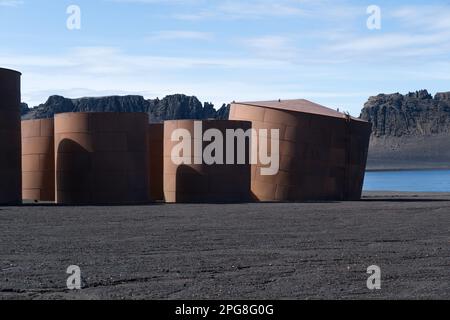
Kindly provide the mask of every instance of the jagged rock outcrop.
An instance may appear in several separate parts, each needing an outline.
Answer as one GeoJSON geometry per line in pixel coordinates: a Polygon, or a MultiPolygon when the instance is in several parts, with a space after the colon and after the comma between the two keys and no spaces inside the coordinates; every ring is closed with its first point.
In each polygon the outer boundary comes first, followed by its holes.
{"type": "Polygon", "coordinates": [[[213,104],[209,103],[202,104],[196,97],[178,94],[168,96],[162,99],[146,100],[144,97],[131,95],[127,96],[115,96],[88,98],[70,99],[60,96],[52,96],[44,103],[32,109],[22,108],[22,119],[35,119],[50,118],[59,113],[70,112],[148,112],[151,122],[158,122],[166,120],[191,119],[208,119],[223,118],[226,114],[226,110],[221,109],[216,111],[213,104]]]}
{"type": "Polygon", "coordinates": [[[29,105],[25,103],[21,103],[21,114],[22,116],[28,113],[30,110],[28,106],[29,105]]]}
{"type": "Polygon", "coordinates": [[[221,108],[216,112],[216,119],[221,120],[225,120],[229,119],[229,115],[231,106],[230,104],[223,104],[221,108]]]}
{"type": "Polygon", "coordinates": [[[207,119],[216,117],[216,111],[211,103],[205,103],[204,107],[196,97],[191,97],[178,94],[174,95],[168,96],[161,100],[157,99],[153,100],[148,100],[149,104],[148,112],[152,121],[176,120],[183,119],[207,119]]]}
{"type": "Polygon", "coordinates": [[[450,93],[438,93],[434,97],[424,90],[403,95],[398,93],[394,94],[382,94],[369,98],[362,111],[361,118],[372,123],[373,129],[370,146],[368,165],[368,169],[405,169],[450,168],[450,93]]]}

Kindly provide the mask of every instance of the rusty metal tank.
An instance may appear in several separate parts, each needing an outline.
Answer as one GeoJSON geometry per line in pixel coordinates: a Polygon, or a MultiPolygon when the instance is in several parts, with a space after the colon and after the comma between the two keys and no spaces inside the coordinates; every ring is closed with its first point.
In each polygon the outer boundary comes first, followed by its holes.
{"type": "MultiPolygon", "coordinates": [[[[177,120],[175,121],[165,121],[164,126],[164,193],[166,202],[173,203],[222,203],[245,202],[250,201],[250,187],[251,167],[249,159],[249,140],[245,141],[244,149],[246,161],[242,164],[237,161],[233,164],[207,163],[202,158],[202,154],[214,139],[210,141],[204,141],[203,136],[210,128],[225,137],[227,129],[236,130],[241,129],[245,131],[251,129],[251,123],[247,121],[223,121],[209,120],[203,121],[177,120]],[[187,140],[190,145],[190,154],[185,154],[185,149],[181,152],[175,151],[180,142],[187,140]],[[182,163],[175,161],[173,155],[189,160],[182,163]],[[176,132],[188,134],[182,138],[173,135],[176,132]],[[196,146],[200,150],[200,154],[195,152],[196,146]],[[201,128],[197,130],[196,126],[200,124],[201,128]]],[[[222,152],[225,160],[227,155],[226,144],[224,140],[222,152]]]]}
{"type": "Polygon", "coordinates": [[[252,168],[252,192],[255,199],[261,201],[306,201],[329,200],[357,200],[361,198],[371,130],[371,125],[359,119],[353,118],[333,110],[306,100],[294,100],[280,101],[232,103],[230,113],[230,120],[244,120],[251,121],[255,130],[267,129],[270,135],[270,130],[275,129],[279,130],[279,171],[276,175],[266,176],[261,174],[261,170],[264,166],[258,161],[252,168]]]}
{"type": "Polygon", "coordinates": [[[22,121],[22,197],[24,200],[45,201],[55,201],[55,166],[54,143],[54,118],[49,119],[43,119],[22,121]]]}
{"type": "Polygon", "coordinates": [[[0,68],[0,204],[17,204],[21,202],[21,131],[21,94],[20,81],[21,73],[13,70],[5,69],[0,68]]]}
{"type": "Polygon", "coordinates": [[[149,124],[149,170],[150,192],[150,200],[155,201],[164,201],[163,181],[164,145],[164,126],[161,122],[160,124],[149,124]]]}
{"type": "Polygon", "coordinates": [[[56,202],[62,204],[137,204],[149,202],[149,189],[148,114],[144,113],[65,113],[56,115],[55,120],[55,155],[56,189],[56,202]]]}

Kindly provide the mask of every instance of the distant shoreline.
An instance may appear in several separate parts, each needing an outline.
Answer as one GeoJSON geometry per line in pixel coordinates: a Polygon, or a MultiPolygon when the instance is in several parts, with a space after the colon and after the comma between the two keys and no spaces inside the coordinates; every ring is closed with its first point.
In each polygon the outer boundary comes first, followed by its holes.
{"type": "Polygon", "coordinates": [[[450,170],[450,165],[449,167],[431,168],[383,168],[371,169],[373,168],[366,169],[366,172],[395,172],[414,171],[446,171],[450,170]]]}
{"type": "Polygon", "coordinates": [[[364,181],[364,191],[387,191],[389,190],[393,192],[417,192],[422,193],[439,192],[450,193],[450,170],[438,169],[427,169],[423,170],[377,171],[367,172],[364,181]]]}
{"type": "MultiPolygon", "coordinates": [[[[428,192],[404,191],[391,191],[382,190],[378,191],[363,191],[362,198],[361,200],[368,200],[372,199],[383,198],[384,200],[401,198],[406,199],[416,199],[418,198],[424,200],[435,199],[442,197],[450,197],[450,192],[438,192],[432,191],[428,192]]],[[[450,202],[450,198],[444,200],[450,202]]]]}

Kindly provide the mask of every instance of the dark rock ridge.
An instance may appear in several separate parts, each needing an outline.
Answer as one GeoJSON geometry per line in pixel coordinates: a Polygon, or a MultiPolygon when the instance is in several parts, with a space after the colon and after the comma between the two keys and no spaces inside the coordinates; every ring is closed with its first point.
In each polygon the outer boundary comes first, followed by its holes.
{"type": "Polygon", "coordinates": [[[217,111],[211,103],[202,104],[196,97],[177,94],[168,96],[162,99],[146,100],[144,97],[131,95],[127,96],[111,96],[105,97],[70,99],[60,96],[52,96],[43,104],[31,109],[30,110],[26,104],[22,104],[22,120],[35,119],[50,118],[59,113],[72,112],[145,112],[149,114],[150,122],[160,122],[166,120],[191,119],[228,119],[229,107],[225,105],[217,111]]]}
{"type": "Polygon", "coordinates": [[[368,165],[368,169],[417,169],[450,168],[450,92],[437,94],[433,97],[426,90],[422,90],[404,95],[398,93],[392,94],[382,94],[369,98],[362,111],[361,118],[373,123],[373,132],[371,138],[368,165]]]}
{"type": "Polygon", "coordinates": [[[28,106],[29,105],[25,103],[21,103],[21,115],[23,116],[29,112],[30,110],[28,106]]]}

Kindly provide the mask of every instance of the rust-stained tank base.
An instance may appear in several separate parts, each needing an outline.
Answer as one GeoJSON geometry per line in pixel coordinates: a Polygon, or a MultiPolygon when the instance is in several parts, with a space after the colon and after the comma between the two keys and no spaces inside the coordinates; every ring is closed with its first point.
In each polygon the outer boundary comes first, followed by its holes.
{"type": "MultiPolygon", "coordinates": [[[[216,164],[208,165],[196,156],[194,149],[194,144],[199,144],[203,152],[210,143],[201,141],[203,134],[210,129],[217,129],[225,138],[227,129],[242,129],[246,131],[251,128],[251,123],[247,121],[203,121],[179,120],[177,121],[165,121],[164,126],[164,193],[166,202],[171,203],[232,203],[247,202],[251,200],[250,188],[251,166],[249,160],[244,164],[216,164]],[[173,142],[172,135],[178,129],[184,130],[185,134],[189,132],[190,142],[192,148],[188,163],[177,164],[172,158],[172,151],[183,139],[173,142]],[[202,129],[200,133],[201,137],[195,135],[195,123],[201,123],[202,129]]],[[[249,159],[250,144],[248,140],[244,147],[245,157],[249,159]]],[[[224,140],[224,157],[226,157],[225,142],[224,140]]]]}
{"type": "Polygon", "coordinates": [[[45,201],[55,201],[55,171],[54,138],[54,119],[46,119],[22,121],[22,197],[24,200],[45,201]]]}
{"type": "Polygon", "coordinates": [[[56,203],[73,205],[84,204],[140,204],[149,202],[149,171],[148,140],[148,115],[144,113],[67,113],[55,115],[56,190],[56,203]]]}
{"type": "Polygon", "coordinates": [[[0,204],[20,204],[22,199],[21,174],[21,116],[20,105],[21,101],[20,80],[21,74],[16,71],[0,68],[0,204]]]}
{"type": "Polygon", "coordinates": [[[261,166],[260,162],[252,167],[252,192],[256,200],[263,201],[286,201],[357,200],[361,198],[371,127],[370,123],[350,117],[336,111],[305,100],[293,100],[283,101],[274,101],[238,103],[231,104],[230,119],[252,121],[253,129],[279,130],[280,142],[280,171],[274,176],[261,176],[261,166]]]}

